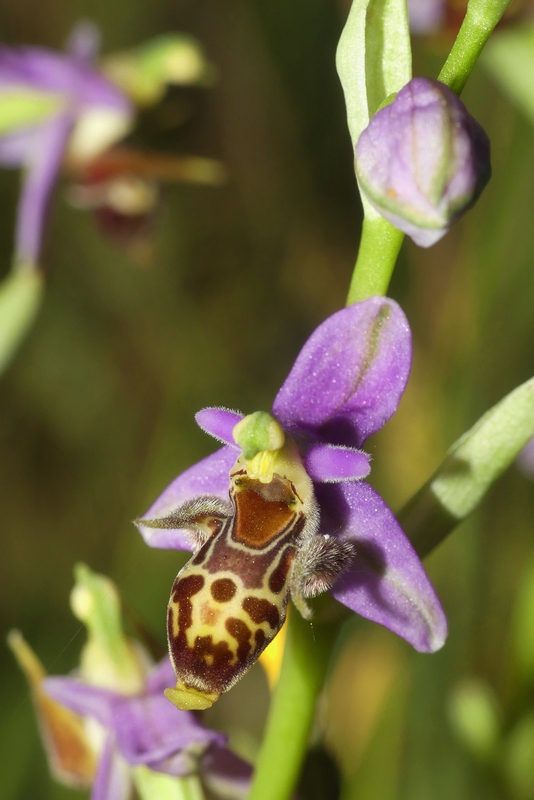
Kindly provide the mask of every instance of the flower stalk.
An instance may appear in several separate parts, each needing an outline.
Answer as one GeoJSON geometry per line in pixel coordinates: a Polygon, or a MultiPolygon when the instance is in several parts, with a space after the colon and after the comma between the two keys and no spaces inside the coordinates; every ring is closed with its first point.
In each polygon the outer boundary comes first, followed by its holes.
{"type": "Polygon", "coordinates": [[[488,39],[510,4],[511,0],[469,0],[465,16],[453,46],[438,77],[439,80],[449,86],[456,94],[460,95],[488,39]]]}
{"type": "Polygon", "coordinates": [[[287,625],[287,636],[280,676],[273,699],[250,793],[249,800],[289,800],[293,795],[308,745],[315,714],[316,703],[324,681],[333,647],[341,627],[341,623],[331,622],[323,624],[306,622],[299,613],[291,613],[287,625]]]}

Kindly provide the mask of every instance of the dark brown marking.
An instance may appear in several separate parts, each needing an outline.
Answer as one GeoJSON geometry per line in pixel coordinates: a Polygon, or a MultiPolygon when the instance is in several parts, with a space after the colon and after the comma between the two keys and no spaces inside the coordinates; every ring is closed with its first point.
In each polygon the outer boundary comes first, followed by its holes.
{"type": "Polygon", "coordinates": [[[266,621],[274,631],[280,624],[280,618],[278,608],[267,600],[251,596],[247,596],[242,603],[242,607],[251,618],[254,623],[258,625],[266,621]]]}
{"type": "Polygon", "coordinates": [[[274,594],[278,594],[286,587],[290,569],[292,565],[295,555],[295,549],[291,547],[286,549],[281,558],[278,565],[269,578],[269,588],[274,594]]]}
{"type": "Polygon", "coordinates": [[[255,637],[256,643],[258,648],[262,649],[265,647],[266,641],[266,637],[265,633],[262,628],[258,628],[255,633],[255,637]]]}
{"type": "Polygon", "coordinates": [[[254,588],[258,589],[262,588],[266,572],[272,563],[272,559],[276,557],[277,545],[273,546],[275,550],[264,553],[251,552],[231,546],[228,541],[229,537],[218,537],[214,543],[209,556],[205,563],[205,567],[208,572],[215,576],[223,572],[230,572],[240,577],[244,585],[248,589],[254,588]]]}
{"type": "Polygon", "coordinates": [[[192,596],[200,591],[204,587],[205,579],[202,575],[194,574],[182,578],[178,577],[173,586],[173,598],[174,602],[179,602],[183,600],[187,600],[192,596]]]}
{"type": "Polygon", "coordinates": [[[275,476],[270,483],[264,484],[256,480],[243,481],[244,487],[235,493],[236,516],[233,531],[233,537],[235,541],[243,543],[252,548],[262,548],[280,536],[294,520],[296,513],[289,505],[294,498],[288,481],[275,476]]]}
{"type": "Polygon", "coordinates": [[[219,603],[229,602],[235,595],[237,588],[235,582],[228,578],[222,578],[214,581],[211,586],[210,589],[212,596],[219,603]]]}
{"type": "Polygon", "coordinates": [[[198,635],[195,639],[194,650],[195,655],[201,659],[207,664],[211,660],[209,657],[213,658],[213,666],[216,668],[226,665],[232,658],[232,653],[226,641],[221,641],[214,645],[212,635],[199,637],[198,635]]]}
{"type": "Polygon", "coordinates": [[[252,633],[247,624],[243,621],[234,617],[229,617],[225,624],[226,629],[231,636],[236,639],[238,643],[237,652],[237,659],[238,663],[245,661],[251,649],[250,638],[252,633]]]}
{"type": "Polygon", "coordinates": [[[169,647],[178,647],[182,641],[186,643],[186,632],[192,623],[192,605],[191,598],[203,588],[205,581],[204,576],[192,574],[181,578],[177,575],[172,588],[171,597],[168,608],[167,626],[169,642],[169,647]],[[177,625],[178,633],[175,637],[174,630],[174,610],[178,605],[177,618],[177,625]]]}

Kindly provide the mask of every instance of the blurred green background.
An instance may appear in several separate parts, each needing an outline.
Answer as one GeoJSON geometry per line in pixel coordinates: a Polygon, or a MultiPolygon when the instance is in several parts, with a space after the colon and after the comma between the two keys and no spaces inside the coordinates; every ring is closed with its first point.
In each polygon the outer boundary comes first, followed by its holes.
{"type": "MultiPolygon", "coordinates": [[[[73,564],[80,560],[117,581],[125,603],[163,642],[168,589],[183,559],[180,554],[147,549],[132,524],[176,474],[214,449],[214,443],[196,427],[192,415],[204,405],[222,405],[247,412],[268,407],[306,337],[325,317],[343,305],[358,245],[360,215],[342,95],[334,67],[335,48],[348,7],[348,0],[151,0],[93,0],[0,0],[0,37],[8,44],[37,44],[60,49],[74,21],[89,16],[102,27],[104,53],[128,47],[162,32],[180,29],[198,36],[218,71],[217,83],[208,90],[170,90],[161,105],[142,116],[134,141],[154,149],[220,158],[231,176],[224,187],[166,186],[152,237],[152,258],[136,260],[101,235],[89,214],[69,207],[60,185],[49,224],[44,257],[49,273],[45,303],[35,326],[0,384],[0,528],[2,539],[0,607],[3,640],[10,627],[20,628],[52,674],[73,669],[84,637],[68,606],[73,564]]],[[[347,626],[320,709],[316,734],[343,771],[343,800],[534,798],[534,494],[532,482],[514,468],[493,489],[481,509],[433,553],[426,563],[449,616],[450,636],[444,650],[433,656],[418,655],[388,632],[356,619],[347,626]]],[[[494,177],[476,208],[430,251],[405,244],[390,292],[407,311],[414,332],[414,365],[410,384],[396,417],[368,444],[373,457],[372,483],[397,510],[439,464],[447,447],[489,407],[534,372],[534,127],[479,64],[463,97],[492,139],[494,177]]],[[[1,648],[0,796],[5,800],[73,798],[82,795],[50,781],[25,683],[6,647],[1,648]]],[[[269,692],[260,666],[213,709],[211,721],[229,731],[240,750],[252,756],[259,743],[269,692]]],[[[0,270],[7,272],[11,254],[19,174],[1,171],[0,270]]],[[[415,71],[435,77],[451,40],[447,34],[415,42],[415,71]]],[[[335,778],[317,779],[302,798],[337,798],[335,778]]]]}

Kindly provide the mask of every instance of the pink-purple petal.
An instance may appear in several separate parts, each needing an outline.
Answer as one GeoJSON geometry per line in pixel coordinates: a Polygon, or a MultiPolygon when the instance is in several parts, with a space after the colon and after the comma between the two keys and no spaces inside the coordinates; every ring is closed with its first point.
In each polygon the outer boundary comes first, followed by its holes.
{"type": "Polygon", "coordinates": [[[406,317],[397,303],[386,297],[374,297],[346,308],[332,315],[314,331],[300,352],[290,373],[276,397],[272,411],[289,433],[306,433],[320,440],[353,447],[360,447],[367,437],[381,428],[396,410],[408,378],[411,362],[411,335],[406,317]]]}
{"type": "MultiPolygon", "coordinates": [[[[229,497],[229,473],[237,457],[235,447],[225,446],[193,466],[178,476],[163,492],[150,508],[142,515],[141,519],[156,519],[164,517],[184,503],[201,495],[212,495],[228,502],[229,497]]],[[[150,528],[138,522],[137,526],[145,541],[151,547],[166,549],[192,550],[191,543],[186,532],[182,530],[171,530],[150,528]]]]}
{"type": "Polygon", "coordinates": [[[419,558],[390,509],[380,496],[365,482],[318,486],[317,493],[321,504],[322,520],[322,532],[332,534],[354,543],[356,555],[350,570],[338,580],[331,592],[334,597],[361,616],[383,625],[410,642],[417,651],[432,652],[443,646],[447,633],[447,623],[441,604],[419,558]]]}
{"type": "Polygon", "coordinates": [[[223,408],[210,407],[200,410],[195,416],[195,420],[201,429],[222,443],[226,444],[238,449],[232,434],[234,426],[243,419],[243,414],[223,408]]]}
{"type": "Polygon", "coordinates": [[[370,471],[370,456],[363,451],[351,448],[322,444],[314,444],[307,451],[304,457],[304,462],[306,469],[312,480],[319,482],[335,482],[351,480],[358,480],[366,477],[370,471]]]}

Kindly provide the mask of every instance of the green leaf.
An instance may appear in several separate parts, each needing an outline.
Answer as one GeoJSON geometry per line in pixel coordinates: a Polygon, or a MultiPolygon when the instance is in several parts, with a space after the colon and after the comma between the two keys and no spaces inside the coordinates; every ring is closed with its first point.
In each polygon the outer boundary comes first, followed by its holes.
{"type": "Polygon", "coordinates": [[[398,92],[411,78],[411,52],[406,0],[354,0],[337,49],[336,62],[346,101],[348,125],[354,147],[361,132],[367,125],[370,118],[388,95],[398,92]]]}
{"type": "Polygon", "coordinates": [[[39,308],[43,292],[43,279],[41,274],[34,270],[19,269],[11,273],[0,285],[0,375],[5,370],[34,321],[39,308]]]}
{"type": "Polygon", "coordinates": [[[418,492],[399,514],[399,520],[420,556],[426,555],[460,522],[476,508],[491,486],[513,461],[525,445],[534,435],[534,378],[518,387],[491,409],[466,433],[451,447],[444,461],[430,481],[418,492]]]}
{"type": "MultiPolygon", "coordinates": [[[[368,125],[370,118],[388,96],[396,93],[412,78],[411,51],[406,0],[354,0],[337,48],[336,64],[345,97],[349,131],[354,149],[363,129],[368,125]]],[[[362,196],[365,217],[371,220],[382,219],[378,213],[362,196]]]]}
{"type": "Polygon", "coordinates": [[[501,33],[488,43],[482,56],[482,62],[500,86],[509,96],[512,101],[530,120],[534,125],[534,82],[531,78],[534,74],[534,26],[526,26],[509,30],[501,33]]]}
{"type": "Polygon", "coordinates": [[[15,131],[20,128],[29,127],[40,123],[59,111],[63,103],[61,98],[50,93],[28,90],[13,90],[0,94],[0,135],[15,131]]]}

